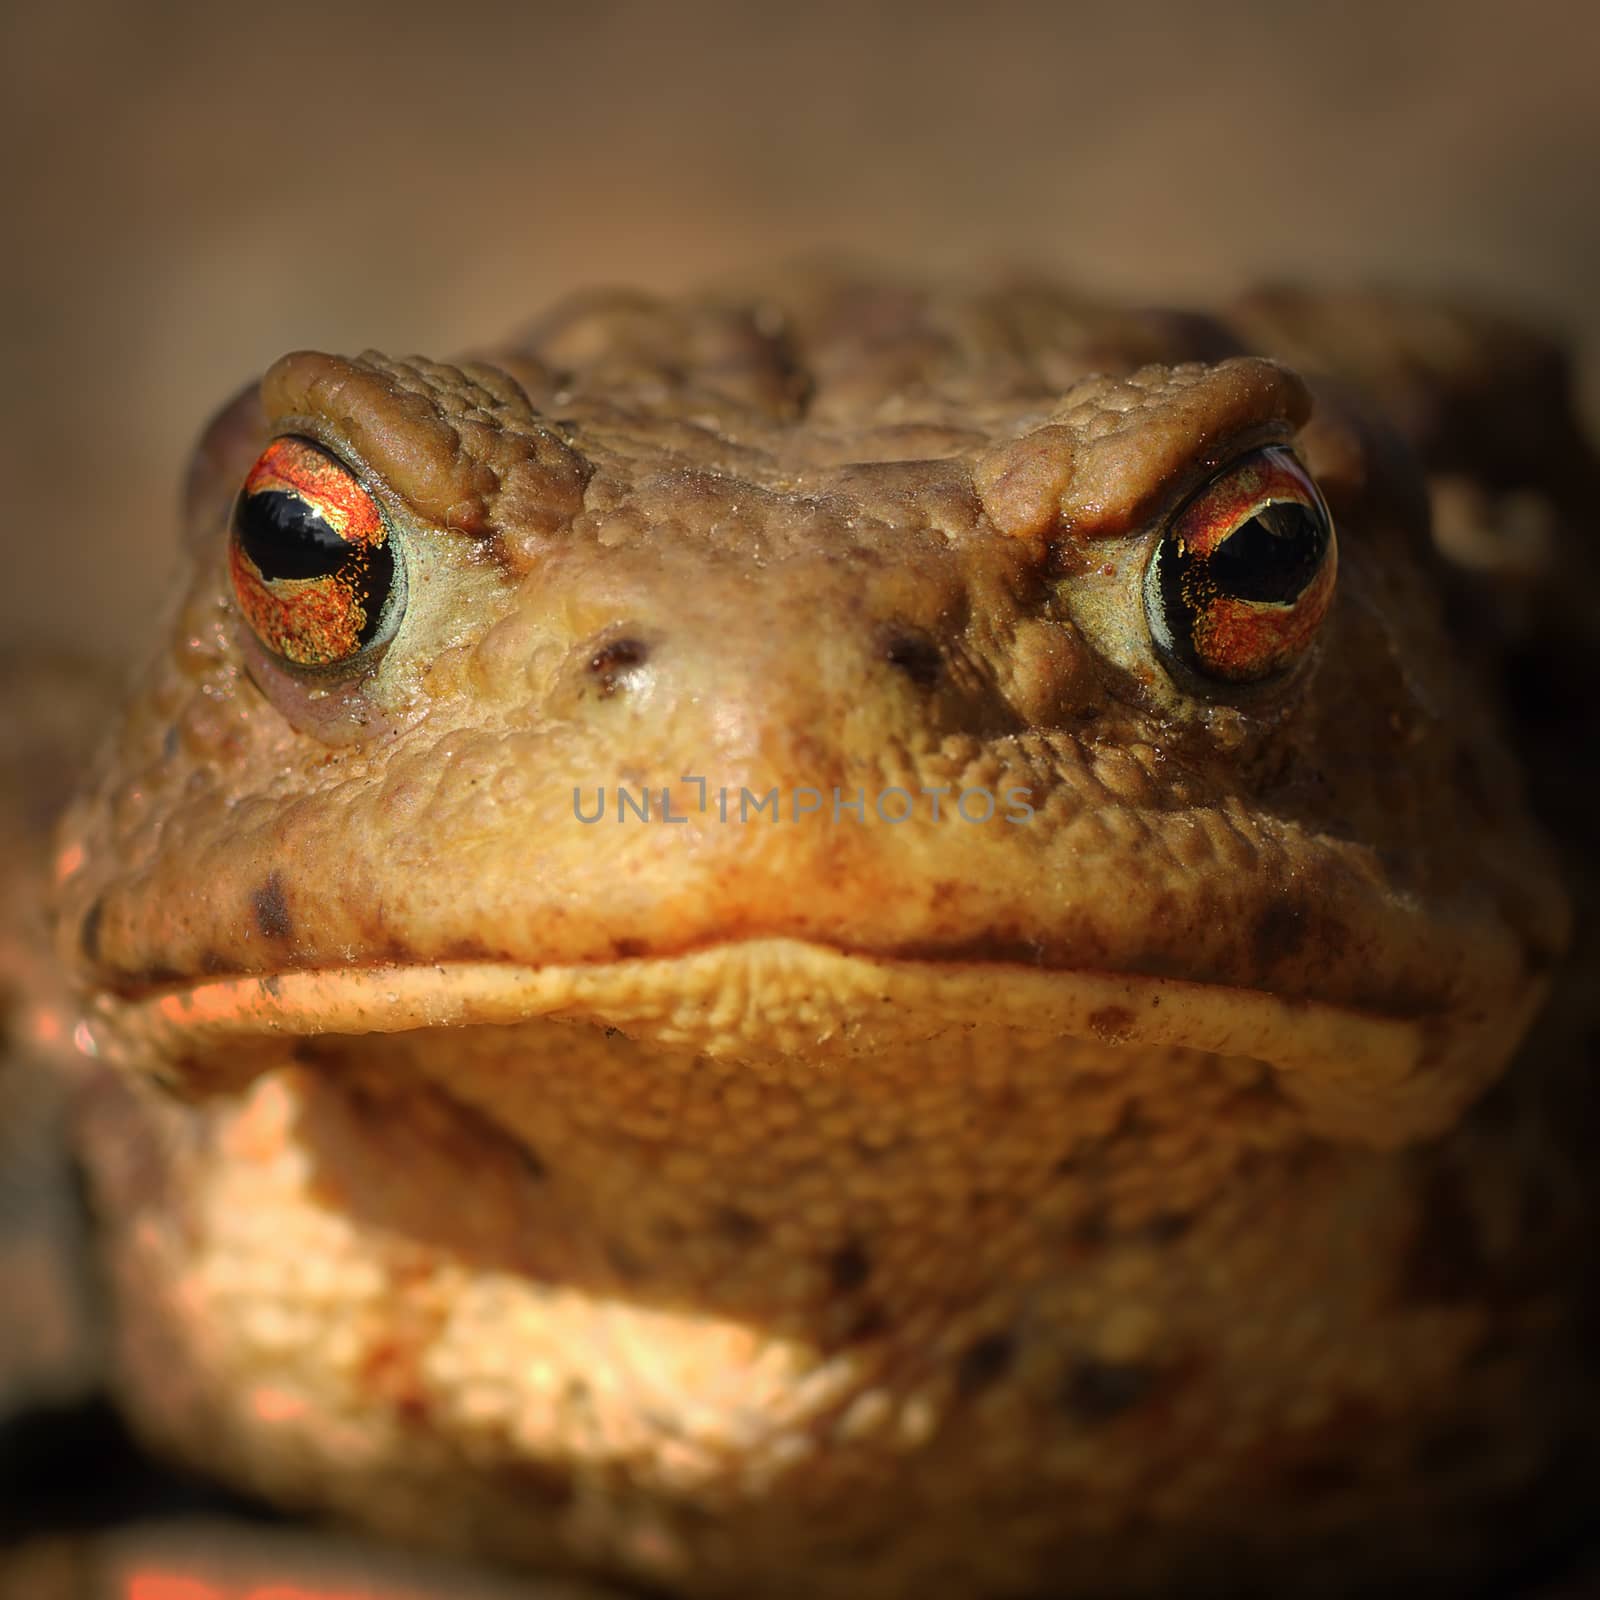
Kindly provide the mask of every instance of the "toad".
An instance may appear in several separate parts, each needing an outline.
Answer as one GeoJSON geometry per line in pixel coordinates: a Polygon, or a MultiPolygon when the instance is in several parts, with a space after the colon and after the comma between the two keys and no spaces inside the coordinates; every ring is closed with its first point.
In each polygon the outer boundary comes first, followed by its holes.
{"type": "Polygon", "coordinates": [[[1374,297],[1258,294],[1212,315],[1134,311],[1030,279],[947,290],[821,271],[670,300],[607,292],[571,298],[509,343],[461,362],[290,354],[211,423],[187,479],[181,595],[56,843],[57,951],[85,995],[79,1116],[118,1310],[118,1389],[156,1448],[263,1497],[410,1542],[698,1597],[1322,1592],[1482,1574],[1572,1519],[1595,1407],[1579,1263],[1593,1198],[1572,1136],[1585,1007],[1546,1003],[1570,960],[1575,882],[1534,820],[1502,669],[1529,637],[1574,474],[1593,473],[1545,346],[1489,318],[1374,297]]]}

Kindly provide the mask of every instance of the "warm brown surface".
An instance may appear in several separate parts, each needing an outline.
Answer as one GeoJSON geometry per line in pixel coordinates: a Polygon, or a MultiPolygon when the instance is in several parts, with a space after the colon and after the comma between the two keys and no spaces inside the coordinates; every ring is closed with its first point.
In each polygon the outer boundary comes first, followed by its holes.
{"type": "Polygon", "coordinates": [[[25,0],[0,21],[0,133],[8,153],[1,285],[7,352],[0,440],[9,577],[0,594],[0,632],[25,642],[66,637],[120,656],[165,590],[175,479],[201,419],[245,378],[291,347],[449,350],[495,336],[556,290],[597,279],[674,286],[784,253],[845,248],[924,265],[1024,254],[1106,287],[1168,300],[1265,274],[1339,281],[1365,274],[1487,286],[1596,338],[1600,331],[1600,110],[1593,89],[1600,11],[1580,0],[1524,5],[1208,5],[657,5],[126,6],[25,0]]]}

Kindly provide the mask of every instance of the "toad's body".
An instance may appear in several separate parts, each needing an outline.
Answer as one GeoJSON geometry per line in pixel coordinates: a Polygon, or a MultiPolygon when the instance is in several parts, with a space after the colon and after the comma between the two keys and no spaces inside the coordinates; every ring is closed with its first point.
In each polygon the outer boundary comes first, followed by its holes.
{"type": "MultiPolygon", "coordinates": [[[[1226,321],[1120,312],[1037,287],[955,296],[821,278],[673,306],[604,296],[570,304],[482,365],[289,357],[212,426],[190,477],[187,598],[59,843],[61,949],[94,994],[89,1026],[103,1062],[83,1114],[122,1299],[125,1389],[147,1432],[186,1457],[287,1503],[337,1511],[396,1535],[713,1595],[1096,1593],[1270,1581],[1292,1562],[1305,1592],[1416,1570],[1461,1571],[1495,1542],[1490,1508],[1560,1504],[1549,1473],[1588,1416],[1565,1285],[1582,1205],[1540,1112],[1565,1046],[1527,1052],[1491,1112],[1471,1112],[1536,1017],[1570,936],[1566,886],[1531,823],[1497,722],[1490,644],[1447,629],[1420,477],[1372,416],[1248,350],[1339,364],[1338,308],[1263,299],[1226,321]],[[1261,628],[1184,649],[1163,633],[1152,563],[1180,512],[1254,460],[1292,477],[1312,473],[1338,530],[1261,628]],[[274,574],[233,509],[307,471],[338,474],[398,573],[352,613],[349,586],[274,574]]],[[[1413,349],[1392,366],[1445,413],[1455,377],[1413,349]]],[[[1401,335],[1378,322],[1376,373],[1401,335]]]]}

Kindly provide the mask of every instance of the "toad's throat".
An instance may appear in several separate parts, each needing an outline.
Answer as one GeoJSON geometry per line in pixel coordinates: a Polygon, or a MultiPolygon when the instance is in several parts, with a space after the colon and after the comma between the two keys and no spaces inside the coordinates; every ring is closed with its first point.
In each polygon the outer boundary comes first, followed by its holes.
{"type": "Polygon", "coordinates": [[[221,979],[132,999],[101,996],[89,1029],[93,1047],[116,1056],[120,1040],[138,1039],[130,1058],[164,1064],[194,1090],[253,1076],[296,1039],[518,1025],[538,1019],[600,1028],[656,1048],[727,1061],[818,1060],[845,1068],[854,1059],[941,1042],[961,1032],[1094,1041],[1108,1050],[1170,1048],[1267,1062],[1299,1096],[1322,1105],[1330,1126],[1387,1144],[1445,1127],[1506,1063],[1542,995],[1488,1024],[1452,1031],[1441,1018],[1402,1019],[1248,989],[1129,973],[1045,970],[997,963],[912,961],[861,955],[788,938],[761,938],[665,957],[553,966],[487,962],[336,968],[221,979]]]}

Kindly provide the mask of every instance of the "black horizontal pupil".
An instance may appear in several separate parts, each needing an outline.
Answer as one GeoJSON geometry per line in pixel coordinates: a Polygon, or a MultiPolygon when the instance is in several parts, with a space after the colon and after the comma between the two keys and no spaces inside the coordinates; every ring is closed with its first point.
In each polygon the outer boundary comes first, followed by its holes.
{"type": "Polygon", "coordinates": [[[354,551],[302,497],[279,490],[263,490],[240,497],[235,520],[236,532],[243,550],[266,581],[332,576],[349,563],[354,551]]]}
{"type": "Polygon", "coordinates": [[[1309,507],[1295,502],[1278,502],[1261,509],[1231,533],[1212,553],[1206,563],[1207,575],[1221,595],[1245,601],[1291,603],[1300,596],[1317,573],[1327,550],[1326,522],[1309,507]]]}

